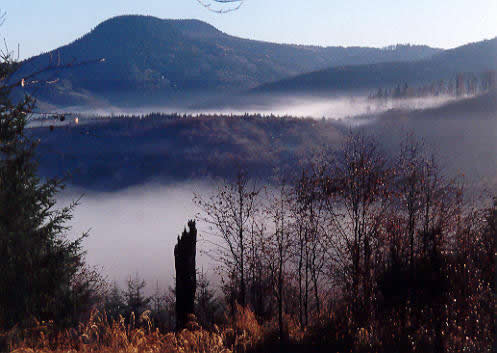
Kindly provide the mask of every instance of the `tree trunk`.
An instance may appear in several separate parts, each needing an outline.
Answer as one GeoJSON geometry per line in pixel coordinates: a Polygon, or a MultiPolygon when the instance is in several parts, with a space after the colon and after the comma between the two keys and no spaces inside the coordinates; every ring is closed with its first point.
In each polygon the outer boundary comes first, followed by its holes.
{"type": "Polygon", "coordinates": [[[184,230],[180,238],[178,236],[178,242],[174,249],[176,276],[176,330],[184,329],[188,321],[188,314],[194,314],[194,303],[196,288],[196,251],[197,231],[195,221],[188,221],[189,231],[184,230]]]}
{"type": "Polygon", "coordinates": [[[239,234],[241,246],[240,265],[240,293],[239,302],[242,307],[245,307],[246,303],[246,291],[245,270],[245,266],[244,262],[245,254],[243,242],[243,231],[241,227],[239,233],[239,234]]]}

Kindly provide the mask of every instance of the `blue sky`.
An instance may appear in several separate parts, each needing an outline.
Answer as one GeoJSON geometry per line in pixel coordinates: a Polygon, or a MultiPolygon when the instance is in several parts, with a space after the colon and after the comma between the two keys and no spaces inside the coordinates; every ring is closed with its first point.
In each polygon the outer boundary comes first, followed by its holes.
{"type": "Polygon", "coordinates": [[[195,0],[86,0],[82,1],[64,0],[12,0],[0,5],[0,9],[7,13],[6,21],[0,28],[0,39],[5,39],[10,49],[17,49],[19,43],[21,59],[66,44],[86,33],[102,21],[110,17],[123,14],[145,14],[165,18],[196,18],[210,23],[224,32],[241,37],[284,43],[355,46],[355,45],[381,47],[398,43],[424,44],[444,48],[451,48],[470,42],[497,37],[497,0],[289,0],[247,0],[238,11],[220,15],[208,11],[195,0]]]}

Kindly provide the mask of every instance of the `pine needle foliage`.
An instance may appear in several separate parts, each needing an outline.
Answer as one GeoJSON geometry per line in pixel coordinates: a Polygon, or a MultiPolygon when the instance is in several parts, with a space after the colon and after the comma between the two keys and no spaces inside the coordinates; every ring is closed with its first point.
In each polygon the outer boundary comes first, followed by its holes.
{"type": "Polygon", "coordinates": [[[36,151],[37,143],[26,132],[26,125],[36,102],[29,96],[14,100],[12,92],[20,86],[12,82],[12,76],[18,67],[8,53],[0,57],[0,274],[0,329],[8,329],[14,326],[28,324],[32,317],[44,320],[57,320],[58,323],[65,324],[73,320],[79,311],[81,305],[89,296],[88,285],[76,279],[76,275],[83,267],[83,254],[81,243],[86,234],[73,241],[67,239],[69,228],[66,224],[72,217],[72,212],[78,201],[62,208],[57,208],[55,196],[64,186],[59,179],[42,180],[37,173],[36,151]]]}

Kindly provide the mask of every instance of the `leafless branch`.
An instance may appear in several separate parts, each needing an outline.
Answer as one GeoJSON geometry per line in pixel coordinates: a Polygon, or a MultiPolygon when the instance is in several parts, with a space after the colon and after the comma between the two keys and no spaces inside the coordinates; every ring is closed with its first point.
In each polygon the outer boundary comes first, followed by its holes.
{"type": "Polygon", "coordinates": [[[6,16],[6,12],[1,10],[0,11],[0,26],[5,22],[6,16]]]}
{"type": "Polygon", "coordinates": [[[213,0],[209,1],[201,0],[197,0],[197,2],[210,11],[215,13],[222,14],[238,10],[243,4],[245,0],[213,0]],[[214,7],[213,4],[217,4],[214,7]]]}

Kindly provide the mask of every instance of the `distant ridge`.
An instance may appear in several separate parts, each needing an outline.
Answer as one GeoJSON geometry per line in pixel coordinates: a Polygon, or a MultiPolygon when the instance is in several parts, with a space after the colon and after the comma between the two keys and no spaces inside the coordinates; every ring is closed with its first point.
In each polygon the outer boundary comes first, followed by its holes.
{"type": "Polygon", "coordinates": [[[30,93],[35,93],[44,101],[57,105],[88,104],[104,100],[110,100],[116,103],[132,100],[138,101],[155,95],[161,99],[175,94],[201,92],[244,90],[292,76],[332,66],[342,66],[348,64],[368,64],[395,61],[412,61],[431,57],[442,50],[423,46],[401,45],[388,50],[373,48],[349,47],[323,47],[269,43],[233,37],[204,22],[197,20],[164,20],[149,16],[126,15],[112,18],[99,24],[90,32],[71,43],[52,51],[26,60],[21,74],[25,75],[51,64],[63,65],[71,62],[105,58],[105,61],[42,76],[40,81],[57,81],[48,88],[38,89],[39,83],[29,83],[26,88],[30,93]]]}
{"type": "Polygon", "coordinates": [[[283,79],[279,81],[261,85],[253,90],[254,93],[293,93],[297,94],[321,92],[321,93],[360,90],[368,90],[405,83],[412,85],[433,82],[437,80],[454,78],[458,73],[478,73],[497,70],[497,38],[469,44],[457,48],[445,51],[417,61],[403,62],[388,62],[363,65],[351,65],[332,67],[283,79]]]}

